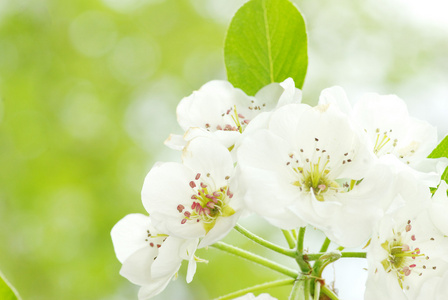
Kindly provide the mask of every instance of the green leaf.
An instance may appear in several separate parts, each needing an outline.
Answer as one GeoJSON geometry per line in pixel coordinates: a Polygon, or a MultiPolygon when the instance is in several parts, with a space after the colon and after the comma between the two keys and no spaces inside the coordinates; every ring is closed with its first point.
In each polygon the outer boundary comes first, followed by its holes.
{"type": "MultiPolygon", "coordinates": [[[[448,158],[448,134],[438,145],[431,153],[428,157],[429,158],[438,158],[443,157],[448,158]]],[[[448,183],[448,167],[447,167],[441,177],[446,182],[448,183]]]]}
{"type": "Polygon", "coordinates": [[[301,88],[305,78],[308,63],[307,48],[307,37],[305,23],[300,13],[294,5],[288,0],[251,0],[241,7],[234,16],[229,27],[225,43],[224,53],[228,79],[234,86],[240,88],[248,94],[253,95],[261,88],[273,82],[281,82],[289,77],[293,78],[297,87],[301,88]]]}
{"type": "Polygon", "coordinates": [[[428,157],[429,158],[434,158],[447,157],[448,159],[448,134],[431,153],[428,157]]]}
{"type": "Polygon", "coordinates": [[[6,279],[2,273],[0,271],[0,299],[5,300],[20,300],[20,298],[15,290],[6,279]]]}

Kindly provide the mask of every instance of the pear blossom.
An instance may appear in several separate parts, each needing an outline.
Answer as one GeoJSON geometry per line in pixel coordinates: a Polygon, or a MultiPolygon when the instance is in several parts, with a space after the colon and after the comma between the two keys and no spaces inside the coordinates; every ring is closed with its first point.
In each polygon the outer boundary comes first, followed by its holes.
{"type": "Polygon", "coordinates": [[[156,164],[147,175],[142,191],[142,198],[144,206],[150,214],[153,223],[156,228],[172,236],[188,239],[202,238],[199,247],[205,247],[224,237],[235,225],[242,211],[242,205],[238,182],[237,170],[234,165],[231,155],[227,148],[211,139],[203,137],[199,137],[189,142],[183,152],[182,158],[183,163],[168,162],[156,164]]]}
{"type": "Polygon", "coordinates": [[[429,211],[431,194],[426,186],[414,180],[409,182],[409,190],[401,193],[396,200],[402,204],[384,216],[375,228],[367,254],[369,269],[369,276],[366,284],[365,299],[392,299],[442,299],[447,287],[441,287],[440,282],[447,282],[448,264],[447,252],[448,246],[448,237],[441,232],[435,227],[429,211]],[[434,294],[434,285],[439,285],[438,289],[444,293],[438,295],[434,294]],[[430,294],[426,293],[430,289],[432,290],[430,294]]]}
{"type": "Polygon", "coordinates": [[[205,84],[191,95],[182,99],[177,108],[177,113],[178,123],[186,133],[182,136],[172,134],[164,143],[172,149],[180,150],[185,146],[187,142],[197,136],[205,136],[215,138],[228,148],[232,147],[240,137],[241,133],[245,130],[246,126],[260,113],[270,111],[277,107],[290,103],[299,103],[301,100],[301,91],[294,86],[294,82],[290,77],[281,83],[272,83],[262,88],[254,97],[246,95],[243,91],[232,86],[232,84],[226,81],[218,80],[211,81],[205,84]]]}
{"type": "Polygon", "coordinates": [[[304,104],[291,104],[282,107],[273,112],[265,129],[256,130],[243,140],[237,154],[243,180],[247,190],[245,200],[248,209],[262,216],[274,225],[284,229],[290,229],[310,224],[322,230],[329,238],[343,246],[358,246],[369,239],[373,223],[380,218],[389,205],[394,196],[392,171],[386,164],[376,163],[372,153],[365,147],[365,143],[361,136],[343,114],[333,104],[321,105],[313,108],[304,104]]]}
{"type": "Polygon", "coordinates": [[[196,263],[194,255],[199,240],[185,240],[169,236],[157,230],[153,227],[149,217],[141,214],[129,214],[122,219],[112,228],[111,235],[117,258],[122,264],[120,274],[136,285],[141,285],[138,296],[139,300],[148,299],[162,292],[178,271],[183,260],[189,260],[187,279],[187,283],[191,281],[196,270],[196,263]]]}
{"type": "Polygon", "coordinates": [[[332,103],[336,105],[345,113],[350,117],[352,121],[364,131],[367,137],[368,147],[379,157],[386,155],[392,155],[396,157],[404,164],[410,166],[421,179],[426,180],[431,186],[437,186],[440,180],[440,175],[448,164],[446,159],[431,159],[427,158],[431,151],[436,147],[438,140],[436,128],[425,121],[419,120],[410,116],[404,101],[395,95],[381,95],[373,93],[365,94],[352,108],[343,89],[337,86],[323,90],[319,100],[319,104],[325,104],[332,103]]]}

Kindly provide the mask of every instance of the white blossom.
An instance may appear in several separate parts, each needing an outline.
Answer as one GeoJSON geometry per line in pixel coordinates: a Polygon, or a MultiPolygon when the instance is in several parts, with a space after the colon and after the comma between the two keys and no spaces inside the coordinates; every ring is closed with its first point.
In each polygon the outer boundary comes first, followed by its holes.
{"type": "Polygon", "coordinates": [[[446,159],[432,159],[426,158],[437,145],[438,140],[436,128],[427,122],[411,117],[408,112],[407,107],[404,101],[395,95],[381,95],[373,93],[365,94],[352,108],[348,100],[344,90],[340,87],[333,87],[325,90],[321,93],[319,103],[324,104],[332,103],[338,106],[357,126],[364,131],[367,138],[368,147],[374,152],[377,157],[388,155],[393,155],[404,164],[412,168],[411,170],[418,176],[433,186],[437,186],[440,180],[440,175],[448,164],[446,159]]]}
{"type": "Polygon", "coordinates": [[[189,142],[183,152],[183,164],[171,162],[156,164],[146,177],[142,191],[143,204],[149,213],[155,227],[160,230],[170,235],[187,239],[202,238],[199,247],[205,247],[224,237],[235,225],[242,211],[237,174],[230,152],[223,145],[205,137],[199,137],[189,142]]]}
{"type": "Polygon", "coordinates": [[[187,282],[191,281],[196,270],[196,263],[194,255],[199,240],[185,240],[169,236],[156,230],[152,225],[149,217],[141,214],[131,214],[126,216],[113,227],[111,234],[112,239],[117,258],[123,264],[119,273],[133,283],[141,286],[138,298],[141,300],[148,299],[162,292],[179,269],[183,260],[188,260],[189,264],[187,278],[187,282]]]}
{"type": "Polygon", "coordinates": [[[332,240],[344,246],[358,246],[369,239],[373,223],[384,213],[393,197],[393,174],[388,166],[379,162],[375,163],[373,155],[365,146],[365,142],[344,115],[333,105],[321,105],[313,108],[303,104],[291,104],[278,109],[272,113],[266,129],[256,130],[244,139],[238,151],[238,160],[247,190],[245,201],[248,209],[262,216],[274,225],[285,229],[289,229],[310,224],[322,230],[332,240]]]}
{"type": "MultiPolygon", "coordinates": [[[[433,290],[430,295],[424,291],[441,281],[446,282],[446,275],[448,271],[447,253],[448,245],[448,237],[441,233],[433,224],[429,211],[431,195],[428,188],[414,180],[409,182],[408,190],[403,190],[397,201],[403,204],[382,218],[378,224],[372,237],[370,246],[367,254],[369,267],[369,275],[366,286],[365,300],[380,299],[390,300],[410,299],[442,299],[446,294],[435,295],[433,290]]],[[[440,292],[447,289],[439,285],[440,292]]]]}
{"type": "Polygon", "coordinates": [[[293,80],[290,77],[281,83],[273,83],[264,87],[254,96],[248,96],[241,90],[232,86],[232,84],[226,81],[215,80],[207,83],[191,95],[182,99],[177,108],[177,115],[179,124],[185,132],[184,136],[172,135],[165,141],[166,146],[181,151],[188,141],[198,136],[204,136],[214,138],[220,141],[225,147],[230,148],[237,142],[241,134],[252,120],[261,113],[269,111],[289,103],[299,103],[301,100],[301,91],[295,88],[293,80]]]}

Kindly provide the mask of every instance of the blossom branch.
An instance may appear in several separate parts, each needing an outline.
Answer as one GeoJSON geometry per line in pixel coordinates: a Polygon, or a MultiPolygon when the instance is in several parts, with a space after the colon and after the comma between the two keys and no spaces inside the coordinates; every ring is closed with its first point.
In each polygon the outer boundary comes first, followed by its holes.
{"type": "Polygon", "coordinates": [[[293,287],[289,296],[288,300],[302,300],[306,299],[305,292],[306,294],[306,285],[309,280],[305,277],[301,275],[300,277],[295,280],[293,287]]]}
{"type": "Polygon", "coordinates": [[[318,280],[316,280],[314,284],[314,300],[318,300],[320,299],[321,285],[320,281],[318,280]]]}
{"type": "MultiPolygon", "coordinates": [[[[366,252],[342,252],[341,255],[341,257],[362,258],[366,258],[366,252]]],[[[307,261],[313,261],[318,259],[322,256],[326,254],[327,253],[316,253],[314,254],[306,254],[305,256],[307,261]]]]}
{"type": "Polygon", "coordinates": [[[297,249],[301,254],[303,251],[303,247],[304,239],[306,228],[307,227],[302,227],[299,229],[299,233],[297,245],[297,249]]]}
{"type": "Polygon", "coordinates": [[[332,300],[339,300],[338,296],[325,285],[324,284],[321,288],[321,292],[331,299],[332,300]]]}
{"type": "Polygon", "coordinates": [[[237,223],[234,228],[237,231],[253,241],[265,247],[274,251],[290,257],[295,258],[296,256],[296,252],[297,251],[284,248],[277,245],[260,237],[249,231],[237,223]]]}
{"type": "Polygon", "coordinates": [[[296,244],[295,239],[290,231],[286,230],[282,230],[282,234],[283,233],[288,244],[291,249],[295,248],[296,244]]]}
{"type": "Polygon", "coordinates": [[[297,230],[296,229],[292,229],[290,232],[292,235],[294,240],[296,240],[298,236],[297,230]]]}
{"type": "Polygon", "coordinates": [[[287,285],[291,285],[294,283],[294,279],[281,279],[283,280],[279,280],[261,284],[250,287],[237,291],[228,294],[217,298],[214,300],[224,300],[233,299],[240,296],[244,295],[248,293],[256,291],[270,288],[274,287],[278,287],[287,285]]]}
{"type": "Polygon", "coordinates": [[[306,229],[306,227],[300,227],[299,232],[297,244],[297,253],[296,260],[302,272],[302,273],[306,274],[310,272],[311,268],[308,262],[305,258],[303,254],[303,247],[304,237],[306,229]]]}
{"type": "Polygon", "coordinates": [[[323,243],[319,252],[325,252],[327,251],[329,246],[331,242],[329,238],[327,237],[326,236],[324,243],[323,243]]]}
{"type": "Polygon", "coordinates": [[[241,257],[276,271],[293,278],[297,278],[299,274],[296,271],[279,264],[272,261],[250,252],[231,245],[227,244],[223,242],[217,242],[211,245],[213,247],[241,257]]]}

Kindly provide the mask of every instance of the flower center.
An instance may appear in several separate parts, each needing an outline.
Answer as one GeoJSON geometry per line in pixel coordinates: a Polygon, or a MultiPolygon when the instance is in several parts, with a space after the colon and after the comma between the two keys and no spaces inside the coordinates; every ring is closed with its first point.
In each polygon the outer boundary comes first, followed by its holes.
{"type": "Polygon", "coordinates": [[[420,145],[420,143],[415,141],[410,142],[407,146],[402,148],[396,149],[398,143],[398,139],[393,139],[389,136],[392,134],[392,129],[389,129],[389,131],[385,131],[381,133],[381,131],[378,127],[375,131],[376,135],[375,145],[373,151],[378,158],[383,155],[388,154],[394,153],[400,160],[407,164],[410,164],[410,161],[407,159],[411,156],[416,152],[420,145]]]}
{"type": "Polygon", "coordinates": [[[392,140],[391,139],[388,135],[392,132],[392,128],[388,131],[383,131],[385,132],[381,133],[379,128],[375,129],[376,135],[376,139],[373,151],[377,156],[380,156],[386,154],[390,154],[396,146],[398,141],[399,140],[395,139],[394,140],[392,144],[388,143],[392,140]],[[388,145],[387,147],[385,146],[388,145]]]}
{"type": "MultiPolygon", "coordinates": [[[[306,156],[304,150],[300,149],[298,153],[292,153],[289,155],[289,159],[286,165],[290,167],[294,173],[294,176],[298,179],[291,183],[295,186],[299,187],[300,191],[306,193],[313,193],[315,197],[318,201],[324,201],[324,195],[334,194],[340,192],[346,192],[350,190],[356,182],[352,180],[349,185],[345,179],[339,179],[333,178],[329,166],[331,157],[330,156],[325,149],[321,149],[317,146],[318,138],[315,138],[316,146],[313,150],[310,157],[306,156]]],[[[349,153],[347,151],[340,163],[342,165],[350,163],[352,160],[348,157],[349,153]]]]}
{"type": "MultiPolygon", "coordinates": [[[[412,227],[411,222],[409,219],[403,230],[395,232],[393,229],[393,237],[381,244],[382,248],[387,251],[388,254],[386,258],[381,262],[385,271],[388,273],[393,272],[396,276],[401,289],[405,288],[409,291],[410,286],[404,286],[404,279],[412,274],[422,276],[424,271],[430,269],[436,270],[436,266],[428,267],[427,262],[430,258],[421,252],[420,248],[415,245],[417,238],[412,232],[412,227]]],[[[434,237],[429,240],[434,240],[434,237]]]]}
{"type": "MultiPolygon", "coordinates": [[[[189,182],[189,186],[193,189],[193,193],[191,196],[191,206],[186,207],[180,203],[177,207],[179,213],[184,214],[180,224],[184,224],[192,222],[202,222],[206,233],[213,228],[217,218],[222,216],[224,217],[233,215],[235,212],[228,204],[233,195],[228,186],[223,186],[218,188],[214,188],[205,182],[211,180],[200,180],[202,174],[198,173],[195,177],[195,179],[189,182]]],[[[225,180],[229,180],[229,176],[226,176],[225,180]]],[[[209,178],[211,174],[207,174],[206,177],[209,178]]]]}
{"type": "MultiPolygon", "coordinates": [[[[233,106],[226,110],[226,112],[222,113],[221,117],[222,116],[224,120],[224,124],[222,126],[221,124],[217,125],[215,129],[217,130],[228,131],[237,131],[240,133],[242,133],[247,125],[250,123],[250,120],[240,113],[237,112],[237,110],[236,105],[233,106]]],[[[209,132],[211,127],[211,126],[208,122],[207,124],[206,122],[205,127],[209,132]]],[[[260,109],[259,106],[258,109],[260,109]]]]}

